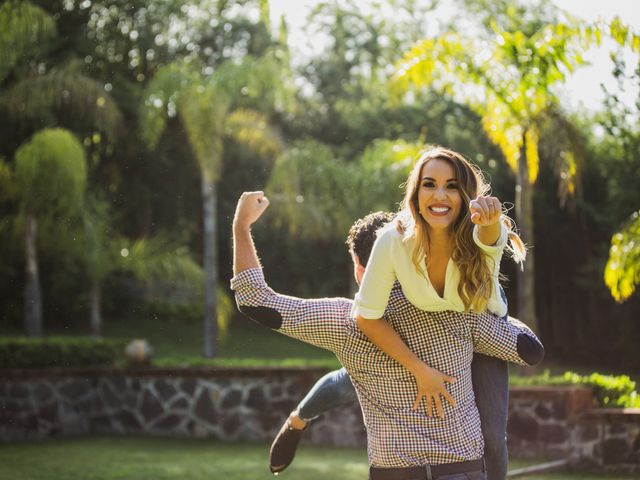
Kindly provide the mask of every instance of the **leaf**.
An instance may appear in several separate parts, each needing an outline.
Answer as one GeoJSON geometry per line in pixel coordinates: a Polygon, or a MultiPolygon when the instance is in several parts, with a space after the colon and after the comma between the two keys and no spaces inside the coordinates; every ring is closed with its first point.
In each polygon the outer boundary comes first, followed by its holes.
{"type": "Polygon", "coordinates": [[[62,129],[46,129],[37,133],[26,143],[19,147],[15,155],[15,166],[18,191],[23,209],[39,215],[49,216],[58,213],[62,213],[75,210],[80,206],[84,193],[87,175],[87,169],[84,149],[75,136],[69,131],[62,129]]]}
{"type": "Polygon", "coordinates": [[[122,124],[122,115],[117,105],[105,91],[101,83],[84,75],[72,64],[44,75],[24,78],[4,92],[0,98],[0,103],[14,121],[29,125],[40,125],[45,117],[52,115],[59,119],[68,119],[89,126],[88,130],[98,130],[105,133],[110,139],[116,139],[122,124]]]}
{"type": "Polygon", "coordinates": [[[539,137],[538,129],[532,125],[525,132],[525,151],[528,169],[529,179],[530,183],[534,184],[537,178],[539,170],[539,162],[540,162],[538,149],[539,137]]]}
{"type": "Polygon", "coordinates": [[[23,58],[27,58],[34,53],[51,45],[51,39],[56,36],[56,28],[54,20],[45,10],[26,1],[15,0],[5,2],[0,8],[0,82],[4,80],[13,67],[23,58]]]}
{"type": "Polygon", "coordinates": [[[609,256],[604,273],[604,280],[612,295],[617,302],[621,303],[631,297],[640,281],[640,211],[636,211],[631,216],[621,230],[612,236],[609,256]]]}

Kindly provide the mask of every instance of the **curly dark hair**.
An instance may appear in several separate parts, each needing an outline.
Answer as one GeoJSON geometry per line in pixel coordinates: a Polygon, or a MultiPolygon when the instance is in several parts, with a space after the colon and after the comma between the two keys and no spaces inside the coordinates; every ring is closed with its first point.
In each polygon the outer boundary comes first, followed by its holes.
{"type": "Polygon", "coordinates": [[[394,218],[395,214],[388,212],[378,211],[367,215],[363,218],[356,221],[350,228],[346,242],[350,252],[354,253],[357,255],[361,265],[366,266],[370,256],[373,245],[376,239],[376,232],[394,218]]]}

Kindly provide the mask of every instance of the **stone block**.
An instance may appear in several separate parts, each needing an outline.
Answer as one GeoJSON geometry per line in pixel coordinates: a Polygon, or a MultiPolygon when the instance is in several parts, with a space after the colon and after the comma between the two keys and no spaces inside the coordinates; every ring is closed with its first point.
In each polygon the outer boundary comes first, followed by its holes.
{"type": "Polygon", "coordinates": [[[246,403],[247,406],[251,408],[258,409],[264,408],[267,404],[267,400],[264,392],[264,388],[260,386],[255,386],[249,390],[248,397],[246,403]]]}
{"type": "Polygon", "coordinates": [[[34,391],[34,396],[35,400],[39,403],[44,403],[53,398],[54,392],[50,385],[46,383],[42,382],[35,386],[34,391]]]}
{"type": "Polygon", "coordinates": [[[10,398],[16,401],[23,401],[28,399],[30,395],[29,389],[25,383],[19,382],[21,383],[15,383],[9,388],[8,395],[10,398]]]}
{"type": "Polygon", "coordinates": [[[567,429],[569,428],[562,425],[556,424],[546,424],[539,427],[538,439],[546,444],[561,444],[566,442],[569,436],[567,429]]]}
{"type": "Polygon", "coordinates": [[[76,379],[70,381],[59,389],[60,394],[66,399],[72,402],[77,402],[83,397],[90,393],[92,389],[92,385],[88,380],[84,379],[76,379]]]}
{"type": "Polygon", "coordinates": [[[177,392],[176,388],[170,383],[163,379],[161,379],[155,382],[155,388],[159,395],[162,400],[168,400],[175,396],[177,392]]]}
{"type": "Polygon", "coordinates": [[[241,426],[241,420],[239,416],[234,414],[230,414],[225,416],[222,423],[222,427],[224,434],[232,438],[236,437],[241,426]]]}
{"type": "Polygon", "coordinates": [[[148,422],[152,421],[164,412],[163,404],[147,389],[143,394],[140,408],[140,412],[144,419],[148,422]]]}
{"type": "Polygon", "coordinates": [[[242,391],[235,388],[232,388],[225,393],[222,398],[221,407],[224,409],[229,409],[236,408],[240,403],[242,399],[242,391]]]}
{"type": "Polygon", "coordinates": [[[114,409],[120,408],[122,405],[122,401],[119,397],[115,392],[111,384],[107,382],[101,384],[100,393],[101,397],[107,406],[114,409]]]}
{"type": "Polygon", "coordinates": [[[197,417],[202,420],[212,424],[216,423],[218,419],[218,415],[214,405],[211,399],[208,391],[202,390],[197,400],[194,408],[194,412],[197,417]]]}
{"type": "Polygon", "coordinates": [[[526,413],[515,411],[509,418],[507,427],[509,438],[515,441],[524,440],[533,441],[538,439],[539,426],[538,423],[534,417],[526,413]]]}
{"type": "Polygon", "coordinates": [[[607,430],[608,434],[613,435],[627,434],[627,426],[624,424],[619,422],[615,422],[607,425],[607,430]]]}
{"type": "Polygon", "coordinates": [[[174,431],[179,427],[182,422],[183,418],[182,416],[174,414],[169,414],[154,424],[153,429],[154,430],[174,431]]]}
{"type": "Polygon", "coordinates": [[[145,431],[143,426],[136,415],[130,411],[122,410],[115,415],[113,419],[121,428],[122,432],[129,433],[137,433],[145,431]]]}
{"type": "Polygon", "coordinates": [[[539,403],[534,409],[535,414],[542,420],[546,420],[550,418],[552,414],[552,412],[548,406],[542,403],[539,403]]]}
{"type": "Polygon", "coordinates": [[[174,410],[185,410],[189,408],[189,403],[186,398],[182,397],[175,398],[173,402],[169,404],[169,409],[174,410]]]}
{"type": "Polygon", "coordinates": [[[596,440],[599,438],[600,434],[598,426],[594,424],[586,424],[584,425],[578,425],[576,428],[577,440],[580,442],[586,442],[596,440]]]}
{"type": "Polygon", "coordinates": [[[189,396],[193,396],[195,392],[197,384],[195,380],[190,378],[188,378],[180,381],[180,388],[183,392],[189,396]]]}
{"type": "Polygon", "coordinates": [[[602,444],[602,455],[603,463],[608,465],[628,462],[631,454],[631,447],[628,441],[622,438],[612,438],[605,440],[602,444]]]}

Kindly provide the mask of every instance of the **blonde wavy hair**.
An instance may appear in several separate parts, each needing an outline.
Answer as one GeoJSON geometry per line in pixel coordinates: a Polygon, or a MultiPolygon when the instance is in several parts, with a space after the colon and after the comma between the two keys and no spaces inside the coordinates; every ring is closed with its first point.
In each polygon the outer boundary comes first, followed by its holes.
{"type": "MultiPolygon", "coordinates": [[[[457,187],[462,199],[460,214],[452,226],[452,234],[454,246],[451,258],[460,271],[460,281],[458,291],[467,311],[481,312],[486,310],[488,302],[493,293],[493,268],[487,262],[488,257],[473,241],[473,224],[470,217],[469,203],[479,195],[487,195],[490,191],[490,187],[479,168],[457,152],[441,147],[433,147],[422,153],[405,183],[405,193],[397,219],[397,228],[403,235],[404,240],[416,239],[411,258],[417,270],[421,274],[421,263],[427,255],[430,242],[427,223],[419,213],[418,194],[422,169],[425,164],[433,160],[442,160],[448,162],[454,169],[457,187]]],[[[510,241],[507,250],[516,262],[521,263],[526,259],[526,247],[515,231],[515,223],[506,214],[504,209],[500,219],[507,230],[510,241]]]]}

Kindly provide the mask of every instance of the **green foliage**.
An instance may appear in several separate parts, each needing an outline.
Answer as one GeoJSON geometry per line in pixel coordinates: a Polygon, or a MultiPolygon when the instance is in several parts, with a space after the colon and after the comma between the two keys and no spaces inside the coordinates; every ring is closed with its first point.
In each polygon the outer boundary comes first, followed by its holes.
{"type": "Polygon", "coordinates": [[[271,153],[276,152],[281,148],[279,139],[268,126],[266,118],[257,112],[243,107],[255,105],[266,108],[275,103],[274,91],[278,91],[278,74],[275,63],[266,58],[245,57],[240,63],[224,62],[212,75],[205,75],[199,63],[183,60],[167,65],[157,72],[145,90],[144,103],[141,114],[143,135],[149,145],[154,149],[170,118],[178,115],[184,127],[191,146],[204,176],[213,183],[219,179],[223,152],[223,141],[227,136],[241,141],[254,150],[271,153]]]}
{"type": "Polygon", "coordinates": [[[543,374],[532,376],[511,376],[510,383],[517,386],[554,385],[578,385],[592,388],[597,405],[601,407],[618,408],[640,408],[640,395],[636,389],[636,382],[626,375],[621,375],[617,376],[594,373],[584,376],[573,372],[567,371],[563,375],[551,376],[549,370],[545,370],[543,374]]]}
{"type": "Polygon", "coordinates": [[[275,223],[279,226],[287,224],[290,234],[304,238],[334,238],[343,236],[352,220],[349,215],[349,197],[355,193],[349,188],[355,173],[348,164],[336,158],[329,147],[314,141],[302,141],[294,144],[276,160],[267,188],[267,193],[274,204],[272,210],[276,217],[275,223]]]}
{"type": "Polygon", "coordinates": [[[472,38],[452,32],[433,39],[425,39],[404,54],[403,59],[398,63],[392,86],[398,94],[414,89],[420,90],[429,85],[466,103],[482,117],[483,127],[489,137],[502,151],[509,166],[515,171],[524,146],[529,180],[535,182],[539,169],[538,141],[541,124],[548,112],[555,111],[558,101],[551,87],[565,81],[565,74],[583,63],[582,54],[591,44],[592,38],[584,35],[585,25],[557,22],[537,25],[535,30],[528,32],[520,30],[504,30],[496,23],[492,24],[494,41],[486,46],[472,38]]]}
{"type": "Polygon", "coordinates": [[[75,367],[105,365],[112,365],[122,355],[123,343],[118,341],[103,339],[95,339],[84,337],[52,337],[35,339],[19,337],[1,337],[0,342],[0,368],[33,368],[56,367],[75,367]]]}
{"type": "Polygon", "coordinates": [[[21,0],[10,0],[3,3],[0,7],[0,82],[2,82],[18,62],[27,58],[51,44],[51,40],[56,34],[56,28],[53,18],[44,10],[27,1],[21,0]]]}
{"type": "Polygon", "coordinates": [[[291,234],[307,238],[342,238],[355,219],[377,210],[396,211],[402,196],[400,186],[405,180],[423,145],[419,142],[414,143],[401,140],[382,140],[375,140],[356,161],[348,163],[335,156],[329,147],[314,141],[297,142],[277,160],[266,190],[275,204],[273,209],[276,216],[276,224],[288,224],[291,234]]]}
{"type": "Polygon", "coordinates": [[[85,154],[82,146],[71,132],[61,129],[45,129],[35,134],[30,141],[19,148],[16,153],[16,179],[23,209],[36,214],[71,211],[79,207],[84,194],[87,173],[86,168],[85,154]]]}
{"type": "Polygon", "coordinates": [[[5,162],[3,158],[0,158],[0,201],[4,202],[6,201],[10,201],[15,198],[17,193],[15,184],[14,179],[14,174],[9,164],[5,162]]]}
{"type": "MultiPolygon", "coordinates": [[[[183,302],[156,298],[145,300],[141,313],[145,316],[161,322],[168,322],[176,324],[193,325],[194,323],[201,322],[204,316],[204,307],[202,301],[196,302],[183,302]]],[[[219,340],[224,340],[228,335],[232,317],[236,310],[235,305],[232,299],[223,288],[218,288],[216,299],[216,315],[218,327],[219,340]]],[[[202,281],[193,286],[201,289],[202,281]]],[[[202,274],[201,269],[198,267],[200,277],[202,274]]]]}
{"type": "Polygon", "coordinates": [[[605,268],[604,276],[604,280],[612,295],[617,302],[622,302],[628,299],[634,292],[637,285],[640,284],[640,210],[633,213],[626,225],[622,227],[620,231],[614,234],[611,240],[611,244],[608,261],[605,268]]]}
{"type": "Polygon", "coordinates": [[[175,117],[178,113],[178,108],[181,103],[184,92],[201,81],[198,69],[183,61],[184,62],[175,62],[161,68],[153,77],[145,89],[144,101],[140,111],[140,124],[143,137],[151,148],[155,148],[166,126],[168,118],[175,117]]]}
{"type": "Polygon", "coordinates": [[[56,69],[44,75],[30,76],[22,78],[0,95],[0,104],[12,120],[22,125],[42,125],[44,119],[53,126],[63,124],[83,132],[92,134],[96,130],[103,133],[111,140],[116,138],[121,129],[123,119],[118,106],[106,91],[101,83],[83,74],[76,65],[72,64],[56,69]]]}
{"type": "Polygon", "coordinates": [[[116,261],[116,269],[132,272],[139,279],[145,281],[163,280],[168,281],[185,282],[199,289],[203,279],[202,269],[194,260],[187,248],[177,244],[166,236],[160,234],[154,237],[137,239],[131,243],[123,238],[119,241],[121,248],[116,261]]]}
{"type": "Polygon", "coordinates": [[[263,369],[274,368],[287,368],[308,367],[325,368],[329,370],[340,368],[339,362],[334,358],[277,358],[271,359],[246,357],[238,358],[221,358],[209,359],[201,357],[165,357],[154,360],[154,365],[160,367],[187,367],[210,366],[233,368],[243,368],[250,367],[263,369]]]}

